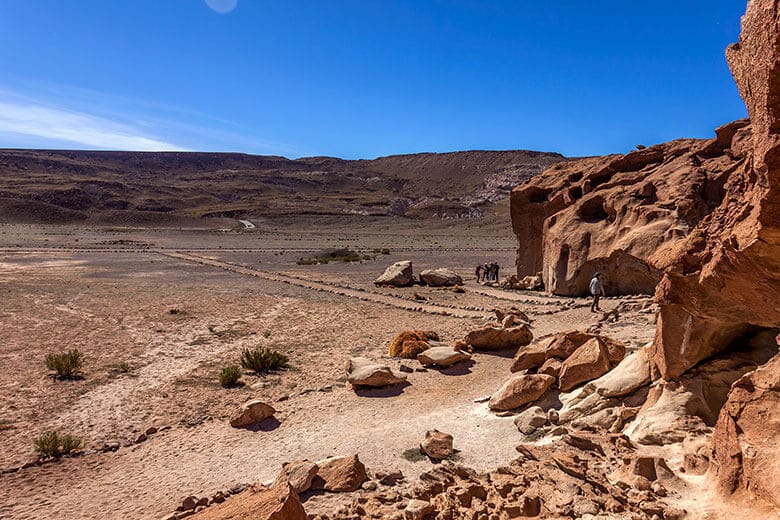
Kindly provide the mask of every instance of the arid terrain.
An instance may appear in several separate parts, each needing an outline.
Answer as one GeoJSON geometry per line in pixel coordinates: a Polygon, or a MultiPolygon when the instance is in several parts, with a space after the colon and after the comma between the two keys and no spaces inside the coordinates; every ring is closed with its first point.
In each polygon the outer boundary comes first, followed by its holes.
{"type": "MultiPolygon", "coordinates": [[[[449,342],[490,317],[492,308],[519,304],[532,318],[535,336],[597,324],[600,315],[589,313],[587,302],[481,286],[474,281],[472,265],[491,259],[510,266],[514,258],[513,237],[475,225],[467,231],[398,228],[345,234],[320,230],[281,233],[260,228],[243,232],[93,229],[2,225],[3,320],[6,331],[2,359],[2,467],[15,467],[33,459],[32,438],[49,429],[84,437],[88,454],[3,475],[2,517],[14,518],[49,517],[96,517],[156,518],[174,510],[186,494],[208,495],[239,484],[272,481],[283,462],[304,458],[315,460],[333,454],[358,453],[369,469],[399,469],[411,479],[432,464],[407,461],[402,452],[417,445],[427,429],[436,428],[453,433],[462,463],[484,471],[508,461],[522,437],[508,417],[497,417],[473,399],[491,394],[506,376],[513,352],[477,355],[470,366],[410,373],[410,386],[386,395],[379,391],[355,392],[345,382],[344,363],[350,355],[386,358],[387,344],[397,332],[407,329],[435,330],[449,342]],[[465,278],[465,294],[431,287],[377,288],[371,283],[387,264],[409,258],[417,268],[449,266],[465,278]],[[261,377],[244,375],[242,388],[224,389],[217,383],[220,367],[237,361],[242,347],[269,346],[291,357],[291,369],[261,377]],[[279,424],[270,431],[234,430],[225,419],[248,398],[261,398],[275,405],[279,424]],[[47,353],[76,347],[85,354],[84,380],[54,381],[42,362],[47,353]],[[296,264],[297,259],[345,245],[358,250],[390,249],[365,262],[306,266],[296,264]],[[150,426],[171,427],[138,444],[132,442],[150,426]],[[115,452],[93,452],[114,441],[123,446],[115,452]],[[130,364],[128,373],[116,372],[120,363],[130,364]]],[[[605,325],[610,334],[636,348],[652,338],[652,314],[637,313],[625,321],[605,325]]],[[[316,512],[322,499],[316,496],[306,508],[316,512]]],[[[604,308],[611,309],[619,302],[611,299],[604,308]]],[[[387,360],[396,366],[409,360],[387,360]]]]}

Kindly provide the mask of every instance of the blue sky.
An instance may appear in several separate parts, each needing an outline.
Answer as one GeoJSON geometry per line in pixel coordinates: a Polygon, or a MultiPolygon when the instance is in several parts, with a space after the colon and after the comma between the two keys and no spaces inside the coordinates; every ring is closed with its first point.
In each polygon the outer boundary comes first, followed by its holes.
{"type": "Polygon", "coordinates": [[[626,152],[639,143],[648,145],[680,137],[710,137],[715,127],[746,115],[724,59],[724,47],[737,39],[745,1],[632,1],[342,0],[283,1],[243,0],[0,0],[0,147],[232,151],[293,157],[317,155],[364,158],[400,153],[478,149],[531,149],[560,152],[572,156],[626,152]]]}

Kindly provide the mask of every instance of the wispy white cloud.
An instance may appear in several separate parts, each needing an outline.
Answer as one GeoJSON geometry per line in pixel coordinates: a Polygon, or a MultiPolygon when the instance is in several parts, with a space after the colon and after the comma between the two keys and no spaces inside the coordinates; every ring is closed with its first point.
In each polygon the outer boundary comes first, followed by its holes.
{"type": "Polygon", "coordinates": [[[0,91],[0,132],[74,143],[88,147],[117,150],[160,151],[181,151],[185,149],[172,143],[147,135],[135,128],[106,118],[83,112],[64,109],[9,95],[9,93],[0,91]]]}

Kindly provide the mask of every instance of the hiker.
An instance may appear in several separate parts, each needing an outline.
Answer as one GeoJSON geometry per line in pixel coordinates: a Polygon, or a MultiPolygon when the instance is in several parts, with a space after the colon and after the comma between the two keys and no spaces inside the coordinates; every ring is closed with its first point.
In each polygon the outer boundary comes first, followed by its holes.
{"type": "Polygon", "coordinates": [[[601,272],[595,272],[590,282],[589,287],[590,293],[594,299],[591,308],[591,312],[602,311],[599,307],[599,300],[601,296],[605,296],[604,284],[601,278],[601,272]]]}
{"type": "Polygon", "coordinates": [[[483,278],[483,282],[490,281],[490,265],[486,262],[483,266],[483,270],[484,274],[483,278]]]}
{"type": "Polygon", "coordinates": [[[481,264],[476,266],[475,274],[477,283],[479,283],[481,281],[481,277],[483,272],[483,267],[481,264]]]}
{"type": "Polygon", "coordinates": [[[494,262],[493,264],[494,274],[495,277],[494,280],[497,281],[499,280],[499,271],[500,267],[498,263],[494,262]]]}

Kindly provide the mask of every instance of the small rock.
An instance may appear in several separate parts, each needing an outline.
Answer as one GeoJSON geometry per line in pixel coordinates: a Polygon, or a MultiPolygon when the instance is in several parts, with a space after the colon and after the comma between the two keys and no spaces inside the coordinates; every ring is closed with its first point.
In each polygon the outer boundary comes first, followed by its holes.
{"type": "Polygon", "coordinates": [[[377,489],[378,488],[378,484],[374,481],[370,480],[368,480],[361,485],[361,488],[368,491],[373,491],[377,489]]]}
{"type": "Polygon", "coordinates": [[[416,499],[411,499],[408,503],[404,510],[404,518],[407,520],[421,520],[426,516],[434,512],[434,507],[430,502],[416,499]]]}
{"type": "Polygon", "coordinates": [[[449,434],[435,430],[426,431],[425,439],[420,446],[422,451],[432,459],[441,460],[448,458],[453,454],[453,436],[449,434]]]}
{"type": "Polygon", "coordinates": [[[404,364],[401,364],[399,367],[399,371],[407,373],[411,373],[414,372],[414,369],[404,364]]]}
{"type": "Polygon", "coordinates": [[[363,464],[356,455],[349,456],[331,457],[317,462],[318,469],[312,484],[312,489],[323,489],[327,491],[338,492],[349,492],[357,490],[367,478],[366,470],[363,464]]]}
{"type": "Polygon", "coordinates": [[[546,425],[548,421],[548,416],[541,407],[533,406],[524,411],[517,416],[514,423],[520,432],[526,435],[530,435],[540,428],[546,425]]]}
{"type": "Polygon", "coordinates": [[[141,443],[147,440],[147,436],[145,433],[141,433],[140,435],[135,438],[134,443],[137,444],[141,443]]]}
{"type": "Polygon", "coordinates": [[[244,427],[259,423],[273,416],[275,409],[269,405],[259,400],[252,400],[242,405],[240,409],[230,420],[231,427],[244,427]]]}
{"type": "Polygon", "coordinates": [[[193,509],[197,506],[198,498],[194,496],[188,496],[182,500],[181,505],[177,509],[177,511],[188,511],[193,509]]]}

